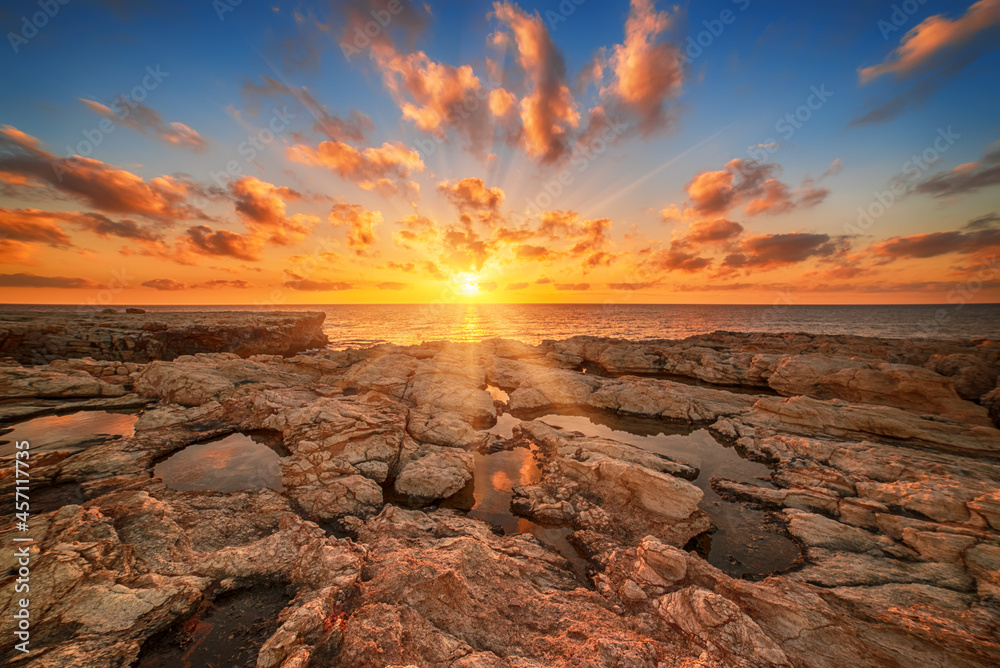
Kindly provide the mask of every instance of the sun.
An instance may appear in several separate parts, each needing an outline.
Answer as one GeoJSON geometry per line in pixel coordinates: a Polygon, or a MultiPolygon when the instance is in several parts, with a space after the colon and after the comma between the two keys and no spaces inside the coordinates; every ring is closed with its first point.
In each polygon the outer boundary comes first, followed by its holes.
{"type": "Polygon", "coordinates": [[[460,273],[453,277],[453,281],[458,291],[465,296],[473,296],[478,294],[480,290],[478,280],[478,276],[470,273],[460,273]]]}

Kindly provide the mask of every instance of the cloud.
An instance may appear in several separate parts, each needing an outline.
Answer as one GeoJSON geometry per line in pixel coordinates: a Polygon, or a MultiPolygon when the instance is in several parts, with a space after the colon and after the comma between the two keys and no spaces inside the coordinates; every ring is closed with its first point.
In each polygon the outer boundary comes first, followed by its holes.
{"type": "Polygon", "coordinates": [[[143,226],[131,219],[112,220],[100,214],[89,213],[77,216],[70,222],[100,237],[105,238],[115,237],[129,240],[142,241],[155,241],[161,239],[161,233],[149,227],[143,226]]]}
{"type": "Polygon", "coordinates": [[[186,181],[168,176],[160,176],[147,181],[130,172],[116,168],[94,159],[80,157],[60,158],[42,149],[39,141],[11,126],[1,126],[0,131],[0,173],[16,175],[77,198],[104,212],[132,214],[171,223],[178,219],[208,218],[202,212],[187,203],[187,199],[195,189],[186,181]]]}
{"type": "Polygon", "coordinates": [[[315,119],[313,129],[333,141],[345,141],[359,143],[366,141],[367,135],[374,130],[374,123],[370,117],[356,110],[352,110],[349,117],[345,119],[330,113],[324,105],[320,104],[307,87],[297,88],[265,75],[261,77],[261,84],[251,81],[244,83],[240,93],[252,102],[251,110],[257,114],[260,100],[268,98],[291,98],[299,102],[315,119]]]}
{"type": "Polygon", "coordinates": [[[85,278],[74,278],[54,276],[42,276],[26,273],[16,273],[14,274],[0,274],[0,287],[17,288],[86,288],[91,289],[102,288],[101,284],[85,278]]]}
{"type": "Polygon", "coordinates": [[[398,291],[406,289],[409,286],[405,283],[399,282],[393,282],[389,281],[385,282],[379,283],[376,287],[381,290],[389,290],[398,291]]]}
{"type": "Polygon", "coordinates": [[[550,278],[546,277],[541,277],[535,281],[536,284],[541,285],[550,284],[554,283],[554,280],[550,278]]]}
{"type": "Polygon", "coordinates": [[[709,220],[697,221],[691,224],[686,235],[688,241],[695,244],[717,243],[729,241],[739,236],[744,230],[743,226],[739,223],[722,218],[709,220]]]}
{"type": "Polygon", "coordinates": [[[146,281],[141,284],[144,287],[148,287],[160,291],[178,291],[185,290],[189,287],[186,283],[180,282],[173,279],[165,278],[155,279],[146,281]]]}
{"type": "Polygon", "coordinates": [[[60,224],[75,218],[78,214],[55,212],[50,212],[34,209],[10,209],[0,208],[0,237],[11,240],[42,243],[55,247],[65,248],[74,245],[69,237],[63,230],[60,224]]]}
{"type": "Polygon", "coordinates": [[[116,109],[95,101],[82,98],[79,99],[88,109],[116,124],[147,135],[151,135],[169,144],[189,149],[195,152],[202,152],[208,149],[208,144],[197,131],[181,122],[166,123],[155,110],[141,103],[136,103],[121,97],[111,103],[116,109]]]}
{"type": "Polygon", "coordinates": [[[712,262],[711,258],[702,257],[692,252],[685,250],[686,246],[678,241],[673,241],[669,249],[657,251],[650,256],[644,263],[649,269],[659,272],[669,272],[696,273],[710,266],[712,262]]]}
{"type": "Polygon", "coordinates": [[[963,227],[963,229],[977,230],[979,229],[990,228],[999,223],[1000,223],[1000,215],[991,212],[991,213],[972,220],[963,227]]]}
{"type": "Polygon", "coordinates": [[[563,58],[538,13],[530,15],[508,2],[495,2],[494,12],[498,20],[511,30],[517,48],[518,61],[525,74],[528,92],[520,102],[520,117],[523,129],[522,140],[524,149],[528,155],[545,163],[558,162],[568,153],[570,133],[579,126],[580,117],[575,99],[565,81],[566,72],[563,58]]]}
{"type": "Polygon", "coordinates": [[[996,47],[1000,33],[1000,0],[980,0],[970,6],[962,17],[951,19],[939,14],[927,18],[904,35],[900,43],[880,64],[859,68],[859,78],[862,85],[886,75],[892,75],[896,81],[906,81],[903,90],[850,122],[849,126],[886,122],[906,111],[923,107],[941,88],[950,83],[983,55],[996,47]]]}
{"type": "Polygon", "coordinates": [[[555,283],[555,290],[566,291],[585,291],[590,289],[590,283],[555,283]]]}
{"type": "Polygon", "coordinates": [[[214,279],[194,286],[195,288],[206,289],[249,289],[254,287],[254,285],[244,280],[234,280],[214,279]]]}
{"type": "Polygon", "coordinates": [[[613,81],[601,91],[602,97],[614,100],[620,109],[635,117],[644,135],[666,126],[668,119],[665,105],[667,100],[679,94],[683,78],[680,49],[671,44],[657,40],[672,24],[669,13],[656,11],[653,0],[632,0],[630,12],[625,25],[625,41],[613,48],[609,60],[610,69],[614,76],[613,81]]]}
{"type": "Polygon", "coordinates": [[[248,235],[241,234],[224,229],[214,230],[208,226],[203,225],[188,228],[182,241],[185,248],[197,253],[213,256],[229,257],[252,261],[260,260],[264,243],[263,239],[252,234],[248,235]]]}
{"type": "Polygon", "coordinates": [[[348,245],[358,254],[365,254],[370,247],[377,241],[373,229],[384,221],[380,211],[370,211],[357,204],[346,204],[338,203],[333,206],[329,215],[329,222],[335,226],[343,226],[348,229],[347,236],[348,245]]]}
{"type": "Polygon", "coordinates": [[[353,285],[347,282],[326,280],[317,280],[307,279],[299,275],[289,271],[290,279],[284,282],[283,285],[288,288],[300,291],[344,291],[354,289],[353,285]]]}
{"type": "Polygon", "coordinates": [[[1000,25],[1000,0],[979,0],[970,6],[964,15],[956,19],[950,19],[940,14],[931,16],[906,33],[900,43],[883,62],[873,66],[859,68],[859,77],[863,85],[881,76],[891,74],[901,77],[911,74],[916,70],[929,64],[955,48],[967,45],[982,33],[1000,25]]]}
{"type": "Polygon", "coordinates": [[[406,216],[396,223],[403,229],[393,235],[394,242],[405,249],[413,250],[413,243],[430,244],[437,240],[440,233],[436,222],[425,216],[414,213],[406,216]]]}
{"type": "Polygon", "coordinates": [[[635,282],[613,283],[608,283],[608,287],[613,290],[637,291],[656,286],[659,283],[655,281],[650,281],[646,282],[635,282]]]}
{"type": "Polygon", "coordinates": [[[267,238],[269,242],[278,245],[291,245],[301,242],[320,220],[314,216],[299,214],[290,217],[286,216],[286,202],[302,199],[302,195],[293,189],[276,186],[253,177],[242,177],[229,185],[236,211],[246,226],[254,233],[267,238]]]}
{"type": "Polygon", "coordinates": [[[526,282],[516,282],[518,283],[513,283],[506,285],[506,290],[516,291],[517,290],[522,290],[528,288],[530,284],[526,282]]]}
{"type": "Polygon", "coordinates": [[[505,197],[503,190],[498,187],[487,188],[483,179],[468,177],[453,183],[445,181],[438,184],[438,190],[453,204],[462,212],[476,211],[494,213],[498,211],[505,197]]]}
{"type": "MultiPolygon", "coordinates": [[[[453,66],[433,61],[422,51],[405,55],[398,52],[392,43],[372,46],[372,56],[381,72],[384,84],[401,110],[403,118],[413,123],[420,130],[441,137],[451,130],[460,136],[466,148],[478,155],[484,155],[492,138],[491,97],[470,65],[453,66]]],[[[499,92],[496,99],[498,110],[502,110],[502,97],[499,92]]]]}
{"type": "Polygon", "coordinates": [[[981,162],[961,165],[948,172],[939,173],[916,185],[915,192],[927,194],[937,198],[955,196],[1000,184],[1000,142],[996,142],[988,148],[981,162]]]}
{"type": "Polygon", "coordinates": [[[547,248],[542,246],[523,244],[515,247],[515,253],[519,259],[534,260],[538,260],[542,261],[554,259],[555,255],[547,248]]]}
{"type": "Polygon", "coordinates": [[[845,250],[846,241],[833,239],[828,234],[800,233],[787,233],[785,234],[761,234],[745,238],[740,243],[740,252],[727,256],[724,261],[724,267],[734,269],[751,269],[764,270],[796,263],[815,257],[828,258],[845,250]]]}
{"type": "Polygon", "coordinates": [[[371,147],[360,150],[340,141],[323,141],[315,148],[302,143],[289,147],[288,155],[291,160],[303,164],[323,167],[338,174],[344,179],[355,182],[365,190],[376,190],[383,194],[395,194],[413,171],[422,172],[425,166],[418,152],[398,142],[384,142],[381,147],[371,147]]]}
{"type": "Polygon", "coordinates": [[[684,212],[700,216],[719,215],[746,203],[745,214],[750,215],[785,213],[797,208],[809,208],[822,202],[829,193],[827,189],[813,187],[807,183],[804,187],[793,192],[775,176],[782,168],[776,163],[761,163],[756,161],[736,158],[728,162],[723,170],[700,172],[685,187],[691,203],[690,209],[684,212]]]}
{"type": "Polygon", "coordinates": [[[954,253],[971,254],[992,249],[1000,249],[1000,228],[993,227],[989,228],[975,228],[970,232],[956,231],[948,231],[913,235],[902,237],[895,237],[872,245],[871,250],[878,255],[893,259],[924,259],[954,253]]]}
{"type": "Polygon", "coordinates": [[[580,221],[578,212],[565,210],[542,212],[537,232],[552,241],[567,240],[575,242],[565,252],[574,257],[591,254],[584,265],[591,267],[609,262],[612,256],[603,252],[609,241],[608,235],[612,226],[612,221],[608,218],[603,218],[580,221]]]}
{"type": "Polygon", "coordinates": [[[31,265],[39,264],[35,258],[35,254],[37,246],[33,244],[0,237],[0,257],[3,257],[5,264],[31,265]]]}

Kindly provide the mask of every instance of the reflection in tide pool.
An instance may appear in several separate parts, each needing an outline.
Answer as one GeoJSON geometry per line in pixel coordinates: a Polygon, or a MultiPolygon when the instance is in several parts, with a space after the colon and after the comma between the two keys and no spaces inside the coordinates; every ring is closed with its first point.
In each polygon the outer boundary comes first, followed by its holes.
{"type": "Polygon", "coordinates": [[[236,433],[217,440],[188,446],[157,465],[154,470],[154,475],[162,479],[169,488],[180,491],[207,490],[226,492],[250,489],[270,488],[276,491],[284,491],[281,482],[280,454],[266,444],[267,439],[236,433]]]}
{"type": "MultiPolygon", "coordinates": [[[[541,479],[541,472],[535,463],[532,450],[521,447],[488,454],[474,453],[475,459],[474,478],[464,490],[445,502],[442,506],[468,509],[468,516],[486,521],[502,529],[505,535],[531,534],[566,558],[581,581],[585,582],[586,563],[566,539],[573,529],[569,527],[542,525],[514,515],[510,508],[514,487],[536,483],[541,479]]],[[[500,420],[509,419],[509,416],[501,416],[500,420]]]]}
{"type": "Polygon", "coordinates": [[[129,437],[134,436],[134,427],[139,415],[124,412],[120,413],[105,411],[81,411],[64,415],[55,415],[31,419],[11,426],[10,431],[0,435],[0,457],[8,457],[16,452],[15,443],[19,441],[29,441],[32,453],[48,452],[63,449],[74,449],[73,446],[93,438],[98,435],[107,435],[129,437]]]}
{"type": "MultiPolygon", "coordinates": [[[[699,476],[693,483],[705,492],[700,507],[708,514],[715,529],[697,542],[697,550],[707,561],[734,577],[765,575],[786,570],[794,565],[800,554],[799,547],[774,524],[774,514],[737,503],[725,501],[711,488],[710,478],[718,477],[769,487],[770,469],[765,465],[742,458],[735,449],[723,446],[705,429],[690,430],[687,425],[677,425],[653,419],[618,416],[613,414],[581,411],[577,414],[547,414],[534,417],[547,424],[593,437],[602,437],[630,444],[647,451],[668,456],[683,461],[699,468],[699,476]]],[[[490,432],[509,438],[520,419],[504,413],[490,432]]]]}

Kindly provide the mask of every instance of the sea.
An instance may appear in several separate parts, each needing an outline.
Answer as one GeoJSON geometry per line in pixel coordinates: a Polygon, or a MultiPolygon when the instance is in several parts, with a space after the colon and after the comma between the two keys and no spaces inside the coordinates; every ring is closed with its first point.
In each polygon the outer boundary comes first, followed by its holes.
{"type": "MultiPolygon", "coordinates": [[[[333,348],[362,347],[387,342],[408,345],[440,340],[474,342],[491,338],[511,338],[535,345],[545,339],[562,339],[578,335],[626,338],[635,340],[676,339],[721,330],[740,332],[800,332],[818,334],[846,334],[893,338],[952,339],[1000,339],[1000,304],[874,305],[696,305],[600,304],[504,304],[316,305],[282,305],[272,310],[299,311],[324,311],[327,315],[324,327],[333,348]]],[[[140,306],[148,311],[261,311],[259,306],[243,305],[185,306],[140,306]]],[[[80,310],[80,306],[0,305],[0,311],[55,311],[80,310]]]]}

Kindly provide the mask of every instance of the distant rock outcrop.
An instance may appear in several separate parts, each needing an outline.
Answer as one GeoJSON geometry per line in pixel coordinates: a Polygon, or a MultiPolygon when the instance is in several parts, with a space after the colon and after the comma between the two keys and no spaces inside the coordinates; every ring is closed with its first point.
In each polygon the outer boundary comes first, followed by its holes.
{"type": "Polygon", "coordinates": [[[326,315],[321,312],[183,312],[137,313],[132,308],[130,313],[32,312],[10,312],[0,314],[0,356],[9,356],[24,364],[43,364],[54,360],[90,357],[97,360],[142,363],[158,360],[171,360],[179,356],[200,353],[232,352],[242,357],[258,354],[291,355],[308,349],[326,346],[328,341],[321,328],[326,315]]]}

